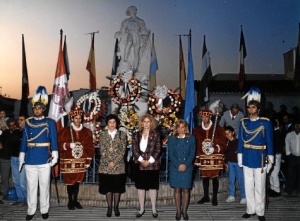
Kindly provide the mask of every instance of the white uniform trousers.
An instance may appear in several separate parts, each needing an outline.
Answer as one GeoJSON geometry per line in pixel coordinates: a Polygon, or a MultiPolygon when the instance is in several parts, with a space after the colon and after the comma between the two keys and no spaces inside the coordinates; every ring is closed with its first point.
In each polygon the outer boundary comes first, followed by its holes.
{"type": "Polygon", "coordinates": [[[280,191],[280,187],[279,174],[281,166],[281,154],[276,154],[275,157],[275,163],[273,165],[273,169],[270,175],[270,188],[276,192],[279,193],[280,191]]]}
{"type": "Polygon", "coordinates": [[[263,173],[261,173],[261,168],[251,168],[244,166],[243,165],[244,176],[245,190],[247,201],[247,208],[246,212],[249,214],[256,214],[259,216],[264,216],[265,208],[265,196],[266,172],[267,168],[265,166],[263,173]]]}
{"type": "Polygon", "coordinates": [[[36,211],[37,207],[37,203],[38,185],[39,183],[39,194],[40,210],[41,214],[49,213],[48,212],[49,208],[50,182],[50,175],[51,167],[49,163],[45,164],[39,165],[25,165],[26,174],[27,182],[27,196],[28,210],[27,214],[30,215],[34,215],[36,211]]]}

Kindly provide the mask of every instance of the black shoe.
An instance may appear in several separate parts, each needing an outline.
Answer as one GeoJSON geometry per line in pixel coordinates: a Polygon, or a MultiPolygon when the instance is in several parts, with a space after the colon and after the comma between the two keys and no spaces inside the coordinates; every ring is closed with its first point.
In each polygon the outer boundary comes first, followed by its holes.
{"type": "Polygon", "coordinates": [[[212,204],[213,206],[217,206],[218,204],[218,202],[216,198],[213,198],[212,200],[212,204]]]}
{"type": "Polygon", "coordinates": [[[203,204],[207,202],[210,202],[210,200],[208,196],[205,196],[201,198],[197,203],[198,204],[203,204]]]}
{"type": "Polygon", "coordinates": [[[137,219],[138,218],[142,217],[145,212],[145,209],[142,213],[138,212],[136,215],[137,219]]]}
{"type": "Polygon", "coordinates": [[[112,215],[112,208],[108,208],[106,216],[109,217],[113,216],[112,215]]]}
{"type": "Polygon", "coordinates": [[[265,221],[265,216],[258,216],[258,220],[261,221],[265,221]]]}
{"type": "Polygon", "coordinates": [[[176,216],[175,217],[176,221],[180,221],[181,219],[181,213],[180,212],[176,212],[176,216]]]}
{"type": "Polygon", "coordinates": [[[268,192],[270,197],[277,197],[281,196],[281,193],[279,192],[273,191],[275,190],[270,189],[269,192],[268,192]]]}
{"type": "Polygon", "coordinates": [[[119,217],[120,215],[120,213],[119,208],[114,208],[114,212],[116,217],[119,217]]]}
{"type": "Polygon", "coordinates": [[[251,216],[255,216],[257,214],[250,214],[246,213],[241,217],[247,219],[251,217],[251,216]]]}
{"type": "Polygon", "coordinates": [[[188,216],[187,212],[182,212],[183,219],[186,221],[187,220],[189,220],[189,216],[188,216]]]}
{"type": "Polygon", "coordinates": [[[49,213],[44,213],[46,214],[42,214],[42,218],[44,219],[48,219],[49,215],[49,213]]]}
{"type": "Polygon", "coordinates": [[[79,202],[75,202],[74,205],[75,208],[78,209],[83,209],[83,208],[79,202]]]}
{"type": "Polygon", "coordinates": [[[26,218],[26,220],[32,220],[34,215],[27,215],[26,218]]]}
{"type": "Polygon", "coordinates": [[[5,203],[1,200],[0,199],[0,204],[4,204],[5,203]]]}
{"type": "Polygon", "coordinates": [[[153,218],[157,218],[158,216],[158,214],[156,213],[152,213],[153,218]]]}
{"type": "Polygon", "coordinates": [[[75,207],[73,202],[69,202],[67,206],[69,210],[75,210],[75,207]]]}

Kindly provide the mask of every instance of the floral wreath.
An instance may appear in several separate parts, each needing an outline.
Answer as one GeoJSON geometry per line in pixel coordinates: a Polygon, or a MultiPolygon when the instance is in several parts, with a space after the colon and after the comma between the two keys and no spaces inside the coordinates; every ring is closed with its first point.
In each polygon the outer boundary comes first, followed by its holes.
{"type": "Polygon", "coordinates": [[[180,95],[175,93],[174,91],[170,89],[165,86],[159,87],[161,86],[157,86],[155,90],[151,93],[148,99],[148,107],[149,113],[155,117],[164,128],[165,126],[168,130],[172,130],[174,125],[178,120],[177,116],[176,118],[176,113],[180,111],[180,108],[182,104],[182,100],[180,95]],[[163,100],[166,100],[164,99],[169,99],[169,106],[163,106],[163,100]]]}
{"type": "Polygon", "coordinates": [[[122,76],[123,75],[118,75],[112,79],[111,78],[110,85],[110,96],[113,101],[117,104],[124,106],[128,105],[128,106],[132,105],[140,98],[142,89],[140,81],[131,73],[133,72],[128,72],[131,74],[128,79],[126,79],[126,75],[122,76]],[[125,87],[125,94],[124,96],[120,90],[121,86],[125,87]]]}
{"type": "Polygon", "coordinates": [[[76,105],[82,110],[84,110],[83,106],[85,105],[86,101],[88,101],[91,103],[88,105],[92,107],[88,112],[84,112],[83,117],[83,123],[89,123],[94,121],[101,116],[105,108],[105,103],[101,101],[101,100],[97,92],[91,92],[93,93],[83,95],[77,100],[76,105]]]}

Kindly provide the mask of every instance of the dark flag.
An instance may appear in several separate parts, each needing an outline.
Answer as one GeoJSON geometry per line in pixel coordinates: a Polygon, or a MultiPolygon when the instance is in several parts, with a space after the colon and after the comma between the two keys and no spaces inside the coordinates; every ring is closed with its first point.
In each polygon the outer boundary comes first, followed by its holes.
{"type": "Polygon", "coordinates": [[[242,91],[245,80],[245,74],[244,59],[245,59],[247,55],[245,41],[242,28],[241,26],[240,46],[239,50],[240,56],[240,62],[239,79],[239,86],[242,91]]]}
{"type": "Polygon", "coordinates": [[[294,80],[295,86],[296,88],[300,87],[300,22],[299,24],[299,28],[298,41],[296,49],[296,54],[295,65],[294,80]]]}
{"type": "Polygon", "coordinates": [[[203,76],[200,83],[200,106],[204,106],[205,104],[209,102],[209,92],[208,88],[209,84],[212,79],[212,72],[210,62],[210,54],[208,50],[207,51],[205,36],[204,37],[203,47],[202,54],[202,70],[203,76]]]}
{"type": "Polygon", "coordinates": [[[120,62],[120,56],[118,56],[119,52],[118,45],[118,39],[116,39],[115,48],[114,47],[113,61],[111,75],[113,76],[117,74],[117,69],[120,62]]]}
{"type": "Polygon", "coordinates": [[[67,49],[66,36],[65,37],[63,49],[63,53],[65,65],[66,72],[67,78],[67,80],[69,80],[70,70],[69,64],[68,53],[67,49]]]}
{"type": "Polygon", "coordinates": [[[26,56],[25,47],[24,36],[22,33],[22,94],[20,111],[19,112],[19,116],[23,116],[28,117],[28,103],[29,89],[29,85],[27,67],[26,56]]]}

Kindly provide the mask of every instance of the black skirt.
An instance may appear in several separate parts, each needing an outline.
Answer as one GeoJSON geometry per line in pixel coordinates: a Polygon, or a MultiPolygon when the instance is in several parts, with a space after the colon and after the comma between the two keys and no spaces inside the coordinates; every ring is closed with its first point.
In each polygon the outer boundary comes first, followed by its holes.
{"type": "Polygon", "coordinates": [[[159,188],[159,170],[138,170],[135,180],[135,187],[138,189],[143,189],[145,190],[154,189],[158,190],[159,188]]]}
{"type": "Polygon", "coordinates": [[[105,174],[99,173],[99,193],[101,194],[105,194],[109,192],[116,193],[123,193],[125,192],[126,174],[116,174],[118,175],[110,174],[105,174]]]}

